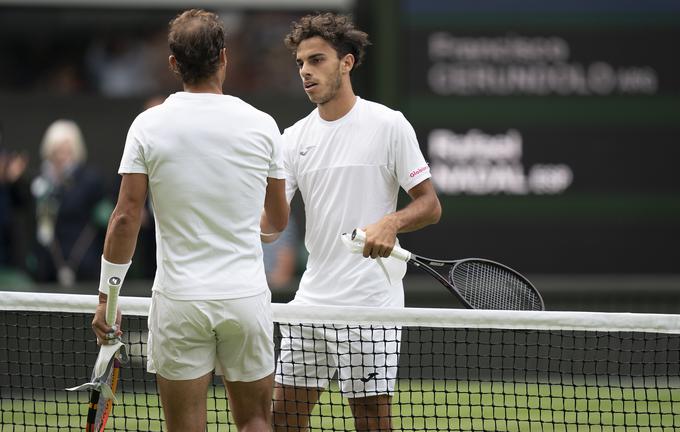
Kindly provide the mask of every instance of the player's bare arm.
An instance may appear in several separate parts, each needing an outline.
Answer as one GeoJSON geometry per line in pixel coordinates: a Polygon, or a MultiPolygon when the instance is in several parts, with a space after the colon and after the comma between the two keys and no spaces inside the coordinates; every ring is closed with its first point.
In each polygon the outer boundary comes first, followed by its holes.
{"type": "Polygon", "coordinates": [[[142,213],[147,196],[148,178],[146,174],[123,174],[117,204],[110,218],[104,246],[104,256],[109,262],[120,264],[129,262],[133,256],[141,223],[142,213]]]}
{"type": "Polygon", "coordinates": [[[411,201],[406,207],[385,216],[377,222],[365,227],[367,239],[364,247],[363,256],[372,258],[389,256],[396,242],[396,234],[401,233],[415,231],[428,225],[437,223],[441,216],[441,207],[433,185],[430,179],[426,179],[408,191],[411,201]]]}
{"type": "Polygon", "coordinates": [[[287,226],[290,208],[285,195],[285,180],[268,177],[265,199],[264,210],[260,221],[261,235],[261,242],[268,243],[275,241],[283,230],[287,226]]]}
{"type": "MultiPolygon", "coordinates": [[[[110,218],[105,240],[103,258],[113,265],[125,265],[130,262],[134,252],[142,218],[142,213],[146,200],[148,184],[148,177],[144,174],[123,174],[117,204],[110,218]]],[[[92,324],[93,329],[99,341],[106,341],[111,329],[106,323],[105,316],[105,308],[107,297],[105,293],[99,292],[99,301],[92,324]]],[[[115,335],[120,336],[120,313],[117,319],[118,329],[115,335]]]]}

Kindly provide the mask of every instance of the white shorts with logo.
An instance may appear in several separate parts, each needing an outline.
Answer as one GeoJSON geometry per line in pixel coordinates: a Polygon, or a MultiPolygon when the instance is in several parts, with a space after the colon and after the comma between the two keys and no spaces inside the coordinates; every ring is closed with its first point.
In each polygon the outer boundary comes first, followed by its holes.
{"type": "Polygon", "coordinates": [[[393,393],[396,380],[401,333],[400,328],[393,328],[362,326],[349,326],[294,325],[281,324],[281,349],[275,379],[277,383],[288,386],[307,387],[326,389],[330,381],[336,374],[340,389],[344,396],[352,398],[366,397],[393,393]]]}
{"type": "Polygon", "coordinates": [[[261,294],[242,298],[219,300],[173,300],[158,292],[153,293],[148,321],[147,370],[170,380],[185,380],[198,378],[214,370],[228,381],[250,382],[266,377],[274,371],[274,348],[270,290],[261,294]]]}

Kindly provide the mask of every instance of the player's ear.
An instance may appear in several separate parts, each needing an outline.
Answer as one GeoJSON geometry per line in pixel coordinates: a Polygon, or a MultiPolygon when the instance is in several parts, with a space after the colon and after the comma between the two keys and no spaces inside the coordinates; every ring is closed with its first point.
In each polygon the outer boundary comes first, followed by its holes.
{"type": "Polygon", "coordinates": [[[178,71],[177,65],[177,61],[174,55],[170,55],[168,59],[168,63],[170,71],[174,73],[177,73],[178,71]]]}
{"type": "Polygon", "coordinates": [[[355,61],[354,55],[352,54],[347,54],[341,59],[341,63],[342,73],[344,74],[348,74],[353,68],[355,61]]]}
{"type": "Polygon", "coordinates": [[[226,66],[228,62],[227,59],[226,48],[221,48],[219,56],[220,64],[222,64],[225,66],[226,66]]]}

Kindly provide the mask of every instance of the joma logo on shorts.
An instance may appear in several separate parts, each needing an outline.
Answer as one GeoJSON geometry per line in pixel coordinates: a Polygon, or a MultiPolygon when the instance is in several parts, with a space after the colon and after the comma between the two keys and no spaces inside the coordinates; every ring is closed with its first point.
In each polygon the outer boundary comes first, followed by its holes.
{"type": "Polygon", "coordinates": [[[379,374],[376,372],[372,372],[367,375],[367,377],[364,377],[360,378],[361,381],[365,383],[372,379],[377,377],[379,374]]]}

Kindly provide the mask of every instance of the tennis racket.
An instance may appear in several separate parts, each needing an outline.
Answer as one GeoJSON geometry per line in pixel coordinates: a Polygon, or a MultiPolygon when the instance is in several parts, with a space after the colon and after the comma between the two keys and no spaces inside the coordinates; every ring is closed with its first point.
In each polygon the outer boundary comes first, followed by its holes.
{"type": "MultiPolygon", "coordinates": [[[[102,391],[102,386],[96,386],[91,390],[88,408],[86,427],[86,432],[103,432],[111,412],[120,372],[120,360],[117,354],[108,365],[105,373],[105,377],[102,383],[107,385],[110,391],[102,391]]],[[[115,276],[108,279],[109,291],[106,307],[106,322],[109,326],[113,326],[116,322],[118,297],[121,286],[121,280],[115,276]]],[[[104,349],[104,345],[100,349],[104,349]]]]}
{"type": "MultiPolygon", "coordinates": [[[[390,256],[406,262],[426,272],[447,288],[452,293],[468,308],[473,309],[508,310],[528,310],[539,311],[544,310],[544,303],[540,294],[529,280],[516,271],[502,264],[490,260],[478,258],[468,258],[456,260],[439,260],[423,257],[412,253],[402,248],[395,246],[390,256]]],[[[365,232],[356,228],[351,235],[351,241],[361,243],[362,249],[366,239],[365,232]]]]}

